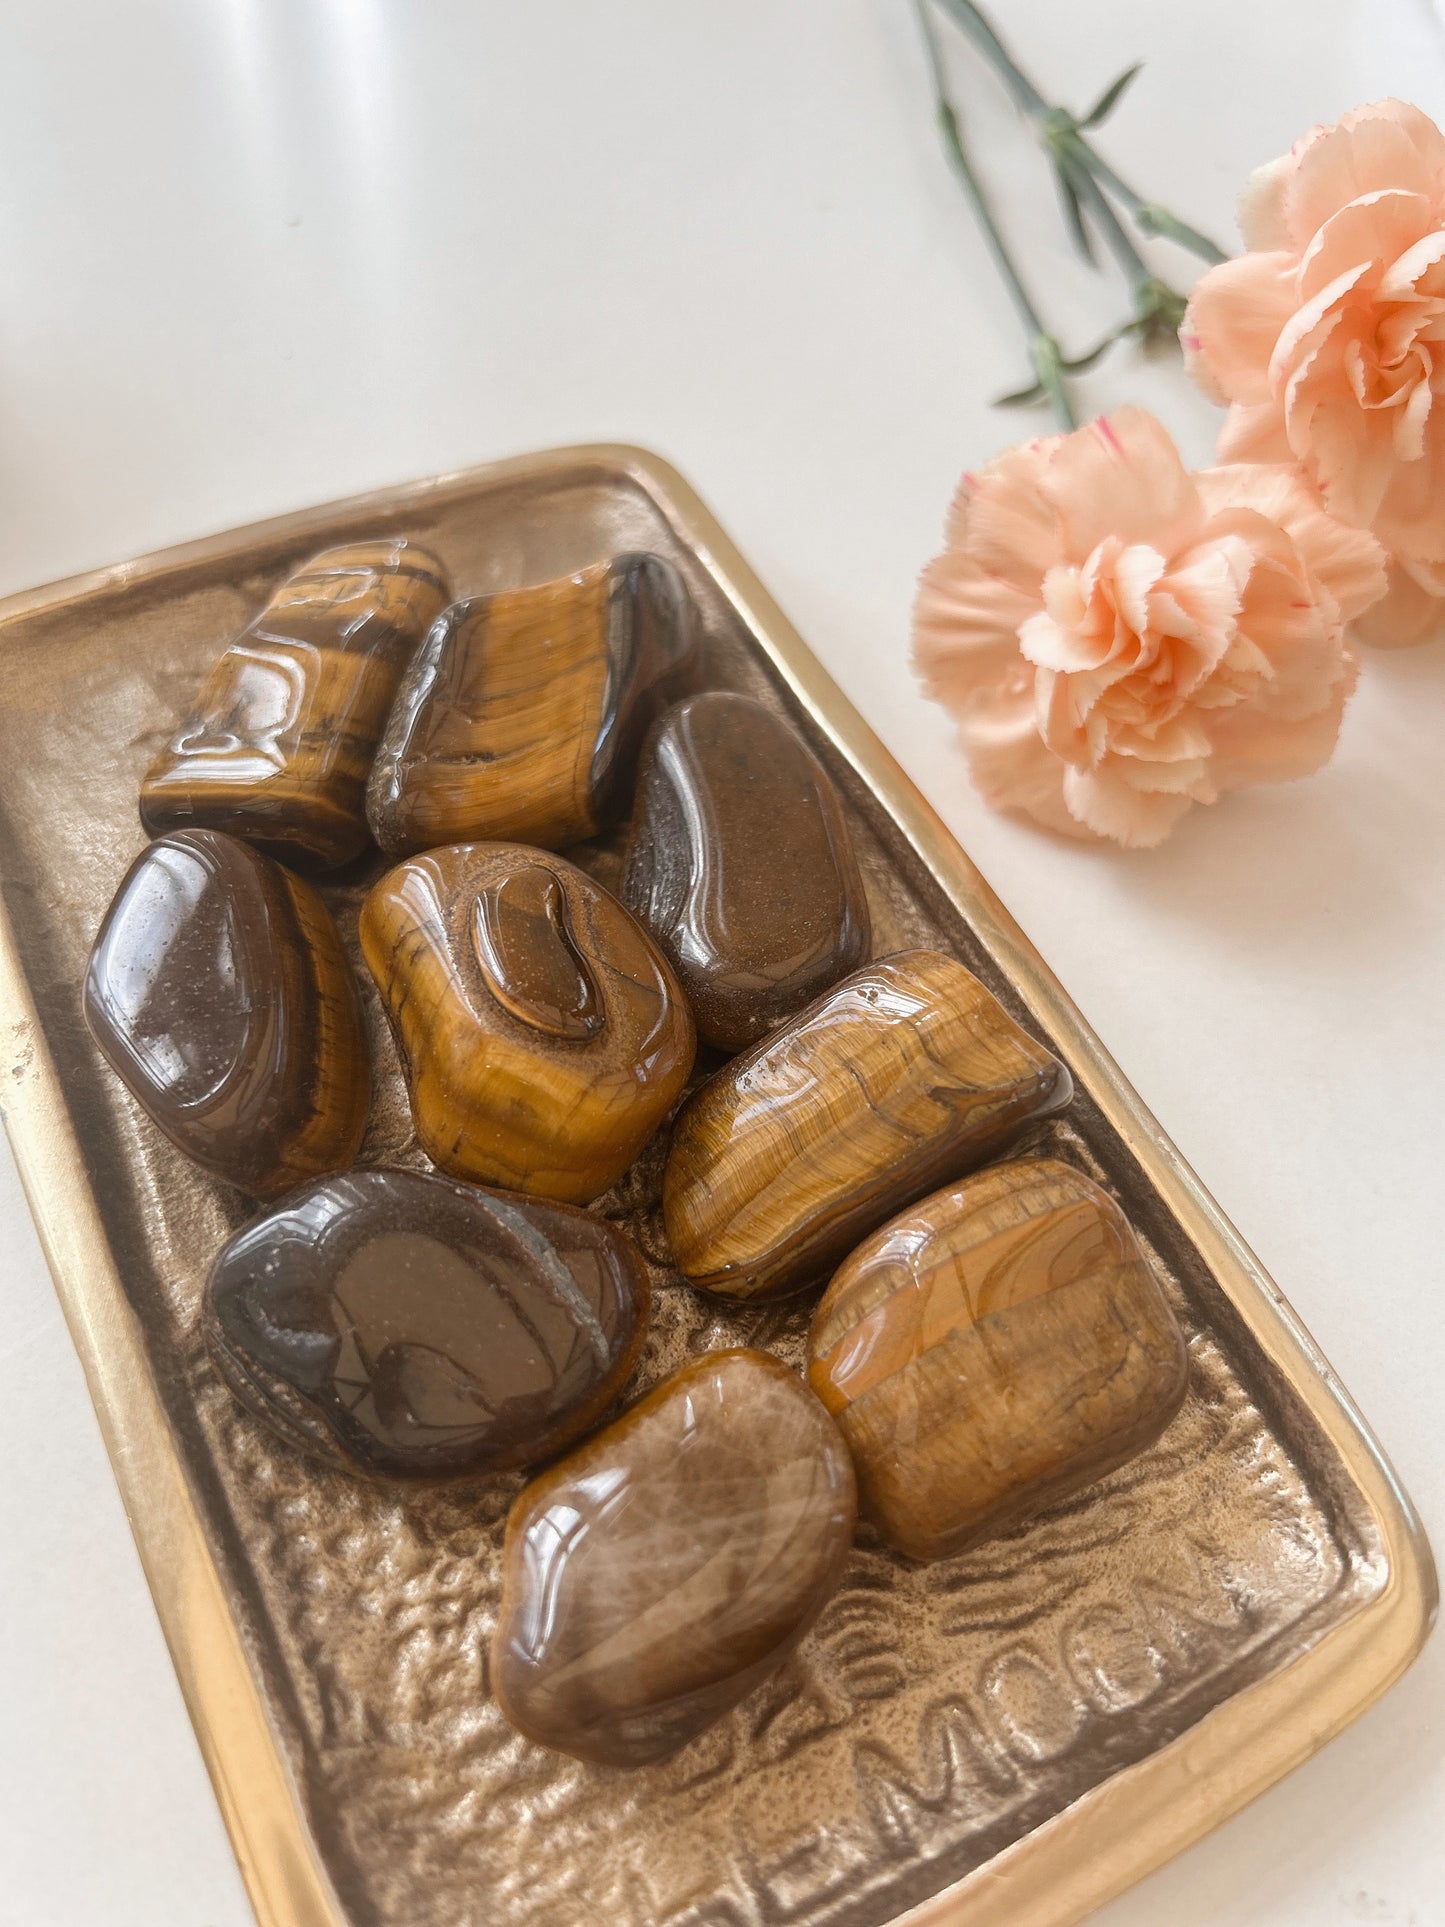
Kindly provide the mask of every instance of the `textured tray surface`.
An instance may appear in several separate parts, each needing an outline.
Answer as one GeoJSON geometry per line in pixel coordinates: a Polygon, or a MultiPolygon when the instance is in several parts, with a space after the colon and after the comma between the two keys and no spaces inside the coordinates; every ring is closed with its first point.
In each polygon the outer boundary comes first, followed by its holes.
{"type": "MultiPolygon", "coordinates": [[[[582,1766],[532,1747],[509,1730],[485,1690],[485,1653],[497,1602],[500,1528],[517,1479],[398,1497],[303,1464],[236,1410],[203,1357],[196,1307],[208,1260],[249,1207],[184,1164],[106,1074],[79,1021],[78,983],[99,916],[142,838],[134,806],[140,774],[211,657],[319,541],[310,533],[10,619],[0,634],[7,674],[0,716],[0,873],[15,938],[173,1435],[317,1847],[347,1915],[361,1927],[566,1927],[588,1919],[661,1927],[763,1927],[782,1922],[875,1927],[982,1864],[1122,1768],[1147,1759],[1220,1703],[1280,1668],[1378,1595],[1389,1575],[1374,1517],[1290,1386],[1270,1364],[1131,1154],[1087,1096],[1020,1145],[1072,1159],[1111,1187],[1133,1217],[1190,1337],[1193,1381],[1184,1411],[1151,1453],[1030,1527],[950,1562],[913,1568],[861,1535],[842,1589],[801,1651],[773,1682],[669,1763],[631,1774],[582,1766]]],[[[1021,1003],[876,798],[795,705],[727,599],[648,493],[622,474],[580,467],[423,496],[401,521],[338,515],[324,539],[403,531],[438,549],[466,594],[548,577],[627,547],[667,552],[687,574],[707,620],[709,680],[760,695],[800,720],[843,783],[870,891],[877,953],[920,941],[954,951],[1036,1030],[1021,1003]]],[[[797,1363],[809,1303],[726,1311],[693,1295],[667,1270],[657,1208],[661,1144],[598,1207],[636,1232],[658,1285],[655,1327],[630,1392],[644,1389],[697,1348],[760,1343],[797,1363]]],[[[363,970],[378,1099],[363,1161],[419,1163],[393,1051],[363,970]]],[[[355,956],[355,909],[379,865],[327,893],[355,956]]],[[[616,839],[579,855],[604,882],[616,877],[616,839]]]]}

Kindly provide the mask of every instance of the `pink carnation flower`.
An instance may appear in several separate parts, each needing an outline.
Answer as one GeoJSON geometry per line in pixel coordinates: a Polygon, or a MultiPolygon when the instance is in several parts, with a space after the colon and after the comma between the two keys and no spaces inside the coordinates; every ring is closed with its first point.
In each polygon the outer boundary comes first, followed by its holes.
{"type": "Polygon", "coordinates": [[[1243,785],[1310,774],[1329,758],[1357,669],[1343,631],[1384,589],[1383,557],[1373,537],[1330,518],[1292,468],[1242,465],[1189,474],[1165,429],[1143,409],[1126,408],[1081,430],[1012,449],[961,484],[949,514],[944,551],[923,571],[914,614],[914,660],[926,688],[954,717],[974,780],[988,802],[1074,835],[1093,833],[1135,847],[1161,843],[1191,806],[1243,785]]]}
{"type": "Polygon", "coordinates": [[[1388,99],[1349,113],[1333,126],[1317,128],[1285,156],[1256,172],[1245,192],[1239,219],[1249,253],[1209,270],[1196,286],[1180,333],[1194,372],[1208,392],[1231,405],[1217,453],[1225,461],[1299,462],[1331,514],[1375,533],[1391,554],[1390,591],[1359,632],[1372,642],[1400,644],[1424,640],[1445,623],[1445,411],[1434,404],[1436,391],[1445,391],[1445,136],[1419,108],[1388,99]]]}

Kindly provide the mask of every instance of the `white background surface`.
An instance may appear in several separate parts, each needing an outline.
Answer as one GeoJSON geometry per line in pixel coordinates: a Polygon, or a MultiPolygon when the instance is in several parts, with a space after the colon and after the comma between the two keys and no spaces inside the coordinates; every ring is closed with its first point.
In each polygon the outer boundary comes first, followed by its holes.
{"type": "MultiPolygon", "coordinates": [[[[1370,660],[1335,763],[1320,778],[1197,813],[1163,852],[1135,856],[1070,848],[988,814],[969,792],[943,720],[914,693],[905,665],[908,600],[958,472],[1034,426],[985,405],[1025,372],[1010,316],[932,137],[919,53],[905,0],[550,0],[5,0],[0,39],[0,589],[18,588],[295,506],[547,443],[617,436],[657,446],[693,479],[839,681],[949,820],[1174,1138],[1287,1292],[1378,1429],[1439,1543],[1445,1545],[1440,1096],[1445,1064],[1445,646],[1370,660]]],[[[0,1149],[0,1921],[3,1927],[245,1927],[250,1915],[182,1707],[83,1386],[7,1155],[0,1149]]],[[[1149,63],[1104,143],[1122,169],[1233,244],[1231,203],[1248,168],[1361,99],[1396,91],[1445,114],[1445,34],[1430,7],[1398,0],[1224,0],[1199,8],[1125,0],[999,0],[999,18],[1047,88],[1081,107],[1127,61],[1149,63]]],[[[1436,1644],[1390,1697],[1302,1772],[1100,1917],[1110,1927],[1433,1927],[1445,1921],[1445,1646],[1436,1644]]],[[[1030,230],[1036,283],[1075,348],[1117,315],[1120,295],[1067,256],[1042,168],[1005,106],[959,57],[960,86],[1005,207],[1030,230]]],[[[1203,459],[1215,424],[1174,364],[1117,351],[1086,385],[1088,407],[1144,398],[1203,459]]]]}

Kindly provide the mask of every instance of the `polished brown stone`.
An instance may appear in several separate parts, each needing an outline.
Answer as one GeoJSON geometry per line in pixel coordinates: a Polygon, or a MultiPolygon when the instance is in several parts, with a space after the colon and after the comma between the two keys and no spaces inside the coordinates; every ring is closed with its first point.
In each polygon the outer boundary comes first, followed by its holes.
{"type": "Polygon", "coordinates": [[[941,1557],[993,1536],[1106,1474],[1151,1444],[1179,1409],[1187,1383],[1187,1355],[1179,1328],[1128,1222],[1114,1200],[1082,1172],[1053,1159],[999,1164],[926,1199],[869,1237],[841,1266],[816,1311],[810,1336],[809,1381],[839,1422],[855,1459],[863,1510],[890,1543],[919,1560],[941,1557]]]}
{"type": "Polygon", "coordinates": [[[121,883],[94,944],[84,990],[85,1021],[107,1060],[151,1118],[181,1150],[211,1172],[262,1198],[352,1161],[364,1133],[371,1083],[353,979],[329,913],[312,887],[244,842],[204,828],[165,836],[144,849],[121,883]]]}
{"type": "Polygon", "coordinates": [[[691,1069],[696,1040],[690,1012],[667,963],[633,917],[610,893],[561,857],[516,844],[472,844],[435,850],[397,865],[372,889],[361,911],[362,950],[383,997],[403,1061],[419,1140],[434,1162],[456,1177],[577,1203],[587,1203],[616,1182],[671,1109],[691,1069]]]}
{"type": "Polygon", "coordinates": [[[839,799],[822,765],[791,727],[758,701],[730,691],[712,691],[683,701],[654,727],[640,758],[622,895],[669,956],[692,1006],[701,1037],[721,1050],[739,1051],[796,1013],[866,958],[871,933],[867,899],[839,799]]]}
{"type": "Polygon", "coordinates": [[[210,1355],[235,1395],[290,1442],[354,1471],[403,1477],[444,1476],[534,1463],[578,1437],[599,1417],[624,1384],[644,1339],[650,1290],[639,1253],[621,1230],[568,1207],[473,1188],[409,1170],[356,1169],[303,1188],[232,1238],[215,1262],[205,1291],[204,1324],[210,1355]]]}
{"type": "Polygon", "coordinates": [[[914,1198],[990,1156],[1026,1123],[1067,1103],[1073,1088],[1066,1068],[1021,1029],[975,977],[945,954],[919,950],[880,959],[835,986],[793,1024],[725,1067],[693,1096],[677,1120],[664,1182],[664,1216],[675,1263],[693,1284],[733,1297],[770,1296],[824,1278],[858,1240],[914,1198]]]}
{"type": "Polygon", "coordinates": [[[626,810],[639,742],[655,714],[678,694],[689,672],[694,644],[692,603],[677,571],[659,555],[625,554],[551,582],[457,602],[431,633],[402,683],[377,757],[367,803],[377,842],[391,855],[473,839],[514,840],[553,849],[590,837],[626,810]]]}
{"type": "Polygon", "coordinates": [[[792,1372],[767,1353],[734,1349],[699,1357],[525,1489],[511,1508],[505,1540],[502,1602],[492,1652],[491,1685],[507,1717],[530,1739],[586,1760],[632,1767],[664,1758],[715,1722],[764,1680],[796,1646],[839,1583],[856,1514],[854,1475],[842,1439],[819,1402],[792,1372]]]}
{"type": "Polygon", "coordinates": [[[359,543],[322,552],[282,585],[253,623],[219,658],[200,690],[194,709],[148,772],[141,789],[141,818],[151,834],[201,825],[231,832],[303,870],[322,870],[346,863],[369,845],[364,792],[379,738],[407,661],[450,596],[443,565],[413,542],[390,540],[359,543]]]}

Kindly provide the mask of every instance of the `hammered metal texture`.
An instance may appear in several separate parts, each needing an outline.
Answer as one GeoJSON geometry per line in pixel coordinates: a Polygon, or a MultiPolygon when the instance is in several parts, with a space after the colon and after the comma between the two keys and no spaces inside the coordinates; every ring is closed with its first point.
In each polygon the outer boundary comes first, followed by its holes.
{"type": "MultiPolygon", "coordinates": [[[[197,1324],[201,1281],[218,1244],[250,1214],[244,1199],[187,1166],[107,1075],[80,1022],[79,989],[91,935],[141,837],[137,783],[212,657],[319,541],[257,548],[245,568],[212,561],[13,622],[4,633],[5,695],[0,714],[0,875],[22,953],[161,1394],[324,1862],[356,1927],[875,1927],[984,1862],[1120,1768],[1147,1757],[1228,1696],[1286,1663],[1380,1589],[1383,1563],[1368,1515],[1119,1140],[1085,1098],[1016,1146],[1074,1160],[1122,1198],[1190,1338],[1192,1384],[1184,1410],[1151,1453],[1027,1528],[947,1562],[911,1567],[861,1533],[842,1588],[797,1656],[774,1681],[670,1762],[634,1773],[589,1767],[535,1748],[508,1729],[486,1691],[485,1655],[496,1612],[501,1527],[517,1478],[404,1496],[322,1471],[282,1448],[233,1405],[207,1363],[197,1324]]],[[[404,532],[438,551],[468,596],[552,577],[624,549],[656,548],[678,562],[703,609],[709,682],[789,705],[731,607],[641,487],[598,471],[498,483],[432,502],[395,531],[339,516],[326,540],[404,532]]],[[[630,1391],[648,1387],[698,1348],[758,1344],[800,1364],[810,1303],[730,1307],[687,1290],[665,1266],[658,1208],[663,1139],[598,1207],[639,1236],[657,1289],[655,1326],[630,1391]]],[[[1027,1023],[1021,1006],[882,810],[816,731],[810,734],[844,791],[868,886],[877,954],[908,944],[953,950],[1027,1023]]],[[[421,1165],[386,1024],[361,972],[376,1069],[376,1108],[362,1160],[421,1165]]],[[[356,909],[380,862],[325,890],[355,961],[356,909]]],[[[621,862],[618,838],[582,850],[583,865],[610,885],[621,862]]]]}

